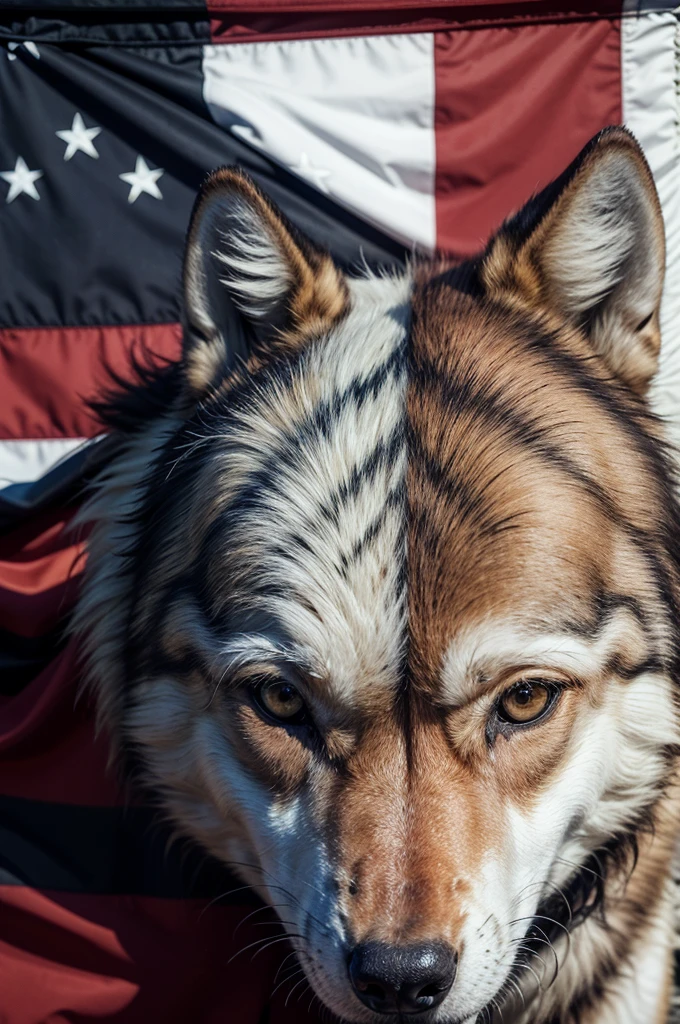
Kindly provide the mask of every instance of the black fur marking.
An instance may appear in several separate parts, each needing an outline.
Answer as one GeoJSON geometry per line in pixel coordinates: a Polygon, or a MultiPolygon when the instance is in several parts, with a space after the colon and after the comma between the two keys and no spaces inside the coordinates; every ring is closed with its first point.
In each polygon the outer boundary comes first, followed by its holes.
{"type": "Polygon", "coordinates": [[[648,628],[648,616],[638,600],[630,595],[626,595],[608,591],[602,586],[595,592],[592,604],[592,617],[580,620],[568,619],[562,625],[562,630],[594,642],[604,628],[607,621],[617,612],[623,609],[627,610],[637,621],[647,640],[651,644],[652,638],[648,628]]]}
{"type": "Polygon", "coordinates": [[[391,469],[404,448],[405,438],[402,424],[398,424],[387,439],[380,439],[369,456],[360,464],[354,467],[348,477],[339,485],[326,502],[318,508],[318,516],[339,525],[339,511],[346,506],[351,499],[356,498],[367,483],[373,482],[380,469],[391,469]]]}
{"type": "MultiPolygon", "coordinates": [[[[461,410],[469,410],[485,418],[493,425],[507,432],[514,442],[525,446],[546,462],[569,477],[597,503],[605,515],[624,532],[643,555],[654,578],[659,594],[675,621],[680,620],[680,615],[669,572],[663,564],[659,551],[671,549],[675,566],[680,566],[680,523],[674,498],[669,497],[669,518],[672,523],[678,520],[678,537],[674,537],[670,528],[660,523],[661,535],[654,537],[644,533],[627,520],[617,508],[609,494],[562,450],[552,443],[546,431],[537,423],[522,416],[507,403],[500,394],[469,379],[462,380],[442,375],[437,366],[422,358],[413,367],[413,372],[420,386],[436,390],[442,403],[449,410],[452,420],[461,410]]],[[[649,467],[665,491],[672,495],[665,467],[657,458],[649,467]]]]}
{"type": "Polygon", "coordinates": [[[382,508],[369,525],[362,536],[354,545],[350,553],[341,555],[340,563],[342,576],[346,579],[350,567],[359,560],[377,537],[385,524],[387,514],[390,510],[404,505],[405,494],[406,490],[404,481],[400,481],[387,495],[382,508]]]}
{"type": "MultiPolygon", "coordinates": [[[[355,466],[347,478],[334,490],[329,498],[307,515],[301,527],[287,534],[275,545],[268,549],[272,555],[287,558],[294,558],[296,550],[301,550],[314,554],[314,549],[308,539],[317,529],[320,522],[327,521],[339,528],[341,511],[345,508],[351,499],[356,498],[364,487],[373,482],[380,469],[391,470],[403,450],[405,441],[402,425],[398,424],[388,439],[381,439],[364,462],[355,466]]],[[[277,491],[276,487],[266,492],[268,497],[277,491]]]]}
{"type": "MultiPolygon", "coordinates": [[[[457,475],[450,463],[445,466],[436,460],[425,448],[420,437],[412,428],[409,432],[409,446],[410,458],[425,475],[440,499],[449,505],[453,505],[463,521],[473,523],[479,535],[493,535],[505,528],[519,528],[519,523],[512,521],[518,517],[493,518],[489,507],[485,500],[485,492],[473,489],[467,482],[457,475]]],[[[501,475],[500,471],[488,484],[492,484],[501,475]]]]}
{"type": "Polygon", "coordinates": [[[673,493],[669,483],[675,476],[671,459],[665,455],[663,443],[649,434],[647,427],[653,425],[660,426],[658,419],[641,399],[614,375],[605,378],[590,372],[589,364],[597,365],[601,369],[606,369],[604,361],[595,353],[587,359],[580,358],[564,348],[557,337],[541,328],[532,320],[515,314],[511,321],[514,330],[523,338],[527,338],[529,349],[539,352],[551,369],[557,370],[576,388],[587,393],[622,428],[636,448],[655,469],[658,481],[667,487],[669,495],[673,493]]]}
{"type": "MultiPolygon", "coordinates": [[[[405,361],[405,346],[400,346],[366,378],[355,378],[347,388],[322,403],[308,416],[287,433],[275,447],[269,451],[263,465],[249,476],[246,484],[226,511],[212,523],[207,533],[199,559],[200,566],[205,569],[221,543],[227,542],[228,534],[239,525],[250,515],[266,505],[265,499],[276,493],[280,486],[278,476],[282,462],[286,462],[289,457],[288,453],[298,450],[307,443],[315,443],[320,436],[328,439],[343,409],[350,404],[358,408],[371,399],[375,399],[390,378],[395,378],[403,372],[405,361]]],[[[218,428],[223,435],[229,428],[229,420],[226,416],[224,424],[218,428]]]]}
{"type": "Polygon", "coordinates": [[[631,666],[625,664],[619,655],[614,655],[608,661],[605,666],[605,671],[615,675],[626,681],[631,681],[643,674],[650,673],[660,673],[668,671],[668,667],[661,658],[655,656],[651,656],[636,664],[631,666]]]}

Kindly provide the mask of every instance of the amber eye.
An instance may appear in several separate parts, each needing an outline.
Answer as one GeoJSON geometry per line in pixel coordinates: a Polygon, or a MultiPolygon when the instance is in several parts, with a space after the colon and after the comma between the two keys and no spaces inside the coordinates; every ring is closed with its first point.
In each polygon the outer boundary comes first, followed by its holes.
{"type": "Polygon", "coordinates": [[[542,681],[523,679],[513,685],[501,695],[498,710],[501,718],[507,722],[515,724],[524,724],[532,722],[540,718],[553,705],[558,693],[557,687],[553,684],[542,681]]]}
{"type": "Polygon", "coordinates": [[[285,680],[269,678],[261,681],[254,687],[255,698],[263,710],[271,717],[289,724],[298,724],[305,720],[306,710],[305,702],[296,687],[285,680]]]}

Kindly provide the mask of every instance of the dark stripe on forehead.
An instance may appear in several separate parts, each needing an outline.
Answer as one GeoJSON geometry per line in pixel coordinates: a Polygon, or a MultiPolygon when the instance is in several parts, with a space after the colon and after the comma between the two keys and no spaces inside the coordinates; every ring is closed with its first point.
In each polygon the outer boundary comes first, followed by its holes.
{"type": "MultiPolygon", "coordinates": [[[[408,431],[409,445],[409,455],[414,473],[425,477],[439,500],[451,506],[463,521],[472,523],[478,535],[493,533],[495,527],[504,520],[494,520],[493,510],[485,500],[485,490],[498,480],[500,472],[487,482],[483,490],[474,487],[473,482],[465,479],[454,471],[455,455],[447,458],[445,464],[439,461],[424,445],[422,439],[411,424],[408,431]]],[[[413,493],[412,504],[417,497],[413,493]]]]}
{"type": "MultiPolygon", "coordinates": [[[[386,521],[388,512],[392,509],[404,507],[405,491],[405,481],[400,481],[386,496],[383,506],[380,511],[370,523],[361,537],[354,545],[351,551],[342,555],[340,562],[343,577],[346,578],[350,567],[360,559],[379,535],[386,521]]],[[[393,557],[399,557],[399,552],[393,552],[393,557]]]]}
{"type": "MultiPolygon", "coordinates": [[[[338,528],[341,520],[341,513],[351,501],[359,496],[363,488],[373,483],[380,470],[391,471],[405,446],[403,425],[400,421],[387,438],[381,438],[363,462],[354,466],[347,477],[333,490],[329,497],[316,506],[305,517],[301,526],[285,534],[284,538],[268,549],[268,553],[284,557],[297,547],[311,553],[315,551],[307,538],[317,530],[321,524],[330,522],[338,528]]],[[[277,493],[273,490],[267,494],[277,493]]]]}
{"type": "MultiPolygon", "coordinates": [[[[327,439],[331,434],[344,408],[351,404],[358,410],[369,400],[375,400],[388,381],[396,379],[404,370],[406,350],[405,344],[400,344],[383,363],[378,366],[366,377],[356,378],[342,391],[337,392],[329,399],[322,401],[311,414],[305,417],[289,431],[281,435],[279,441],[269,449],[266,459],[249,476],[246,484],[222,515],[218,516],[208,529],[199,557],[201,564],[206,560],[211,561],[216,549],[216,544],[223,535],[225,529],[232,529],[241,523],[248,514],[261,507],[263,494],[272,495],[280,492],[280,468],[290,460],[290,452],[322,437],[327,439]]],[[[233,422],[233,418],[229,417],[224,425],[228,432],[233,422]]],[[[237,436],[233,442],[238,445],[237,436]]]]}
{"type": "Polygon", "coordinates": [[[414,360],[412,374],[413,383],[424,392],[433,393],[437,402],[449,417],[452,424],[462,412],[469,412],[488,421],[489,427],[497,429],[508,435],[510,441],[527,448],[557,469],[561,470],[587,489],[601,502],[612,504],[599,485],[594,481],[562,450],[551,442],[549,430],[536,420],[526,417],[504,399],[501,393],[486,385],[480,385],[471,378],[463,379],[456,377],[454,368],[446,373],[426,356],[418,355],[414,360]]]}
{"type": "Polygon", "coordinates": [[[350,499],[356,498],[365,484],[372,482],[380,469],[391,469],[404,448],[405,436],[403,422],[399,422],[388,437],[379,439],[370,455],[361,463],[355,466],[349,475],[320,507],[319,511],[323,517],[337,523],[339,510],[347,505],[350,499]]]}
{"type": "Polygon", "coordinates": [[[659,553],[663,520],[659,522],[660,534],[656,536],[646,533],[630,521],[616,505],[612,496],[562,449],[551,441],[550,432],[560,424],[553,424],[548,428],[520,413],[504,399],[501,393],[487,386],[479,387],[471,377],[462,380],[455,377],[455,366],[448,375],[426,355],[416,351],[412,363],[412,378],[415,386],[435,394],[437,400],[453,421],[463,411],[470,412],[488,421],[490,428],[496,428],[504,432],[512,443],[525,447],[542,460],[569,478],[590,496],[608,519],[624,532],[645,558],[655,579],[659,592],[668,608],[677,617],[677,603],[669,572],[662,563],[659,553]]]}
{"type": "MultiPolygon", "coordinates": [[[[672,481],[674,472],[670,454],[656,435],[649,433],[650,428],[658,433],[661,424],[645,402],[614,375],[604,378],[601,373],[592,372],[596,369],[603,370],[603,362],[595,353],[586,358],[566,348],[557,334],[549,332],[527,316],[513,310],[508,321],[512,330],[525,341],[528,350],[539,354],[552,371],[556,371],[572,386],[587,394],[605,414],[616,422],[654,473],[655,480],[666,500],[665,511],[670,522],[672,538],[676,539],[680,533],[680,517],[672,481]]],[[[499,310],[507,319],[508,313],[503,306],[499,310]]]]}
{"type": "Polygon", "coordinates": [[[642,454],[654,464],[658,464],[660,460],[660,448],[657,440],[650,437],[642,425],[654,423],[655,418],[643,401],[612,374],[605,379],[594,369],[604,370],[603,360],[594,353],[587,357],[581,356],[566,348],[556,333],[550,333],[531,319],[513,311],[508,321],[511,330],[524,340],[528,350],[539,354],[553,371],[557,371],[574,387],[587,394],[615,421],[642,454]]]}
{"type": "Polygon", "coordinates": [[[626,665],[619,655],[614,655],[608,661],[605,667],[606,672],[616,675],[627,682],[631,682],[643,674],[667,672],[668,667],[660,657],[651,656],[634,665],[626,665]]]}
{"type": "MultiPolygon", "coordinates": [[[[379,470],[391,473],[405,446],[403,423],[399,422],[388,439],[381,439],[363,463],[354,467],[349,475],[333,492],[329,498],[306,515],[302,524],[294,530],[287,531],[281,538],[267,547],[267,557],[278,558],[294,563],[301,552],[313,559],[319,557],[319,533],[324,524],[331,523],[339,530],[341,523],[341,514],[352,499],[358,497],[363,489],[372,485],[379,470]]],[[[335,567],[342,578],[348,580],[350,567],[357,562],[379,534],[390,510],[401,505],[405,508],[405,488],[403,478],[374,503],[383,500],[383,505],[350,550],[343,553],[335,567]]],[[[400,581],[395,590],[396,599],[401,600],[405,578],[404,553],[404,513],[400,527],[400,538],[395,545],[391,557],[399,563],[398,573],[400,581]]],[[[250,593],[264,596],[264,592],[255,581],[250,593]]],[[[327,539],[327,529],[322,534],[327,539]]],[[[303,599],[303,595],[298,594],[297,599],[303,599]]],[[[374,489],[372,497],[377,497],[374,489]]]]}
{"type": "Polygon", "coordinates": [[[678,509],[672,482],[675,473],[670,452],[654,433],[650,434],[650,428],[658,433],[661,426],[659,419],[642,400],[615,377],[606,380],[590,371],[590,366],[596,364],[601,367],[601,361],[594,356],[590,359],[581,357],[566,349],[557,336],[534,329],[528,336],[529,348],[540,353],[552,367],[564,375],[572,384],[588,394],[619,426],[654,471],[657,483],[668,498],[667,513],[673,518],[676,525],[680,525],[678,509]]]}

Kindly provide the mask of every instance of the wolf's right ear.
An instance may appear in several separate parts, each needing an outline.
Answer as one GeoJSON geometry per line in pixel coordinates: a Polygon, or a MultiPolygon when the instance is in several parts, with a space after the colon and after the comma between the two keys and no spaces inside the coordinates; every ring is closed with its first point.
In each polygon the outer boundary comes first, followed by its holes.
{"type": "Polygon", "coordinates": [[[486,255],[482,270],[489,294],[564,318],[587,336],[593,350],[623,382],[639,394],[644,394],[657,368],[660,345],[659,315],[665,268],[664,229],[661,210],[652,175],[639,145],[626,129],[613,126],[591,140],[564,175],[531,201],[498,232],[486,255]]]}
{"type": "Polygon", "coordinates": [[[344,277],[328,255],[295,230],[249,177],[235,169],[224,168],[212,173],[202,188],[195,205],[188,235],[184,267],[184,364],[187,383],[195,400],[201,398],[240,368],[247,374],[278,355],[293,354],[307,339],[328,329],[347,307],[347,290],[344,277]]]}

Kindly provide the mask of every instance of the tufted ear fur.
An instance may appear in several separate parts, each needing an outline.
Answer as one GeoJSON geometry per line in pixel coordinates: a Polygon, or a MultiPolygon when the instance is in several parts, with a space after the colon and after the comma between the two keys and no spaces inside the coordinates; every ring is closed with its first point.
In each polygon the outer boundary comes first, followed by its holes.
{"type": "Polygon", "coordinates": [[[344,278],[329,256],[303,238],[245,174],[228,167],[214,172],[204,184],[195,205],[188,236],[184,267],[185,350],[184,359],[186,377],[194,397],[202,396],[244,366],[251,372],[275,355],[295,352],[307,339],[324,331],[345,311],[347,292],[344,278]]]}
{"type": "Polygon", "coordinates": [[[586,332],[593,347],[615,374],[641,395],[645,392],[657,368],[660,345],[659,312],[664,278],[665,254],[663,219],[653,179],[639,144],[625,128],[608,128],[593,139],[564,175],[533,200],[503,227],[488,249],[481,272],[490,293],[545,309],[586,332]]]}

